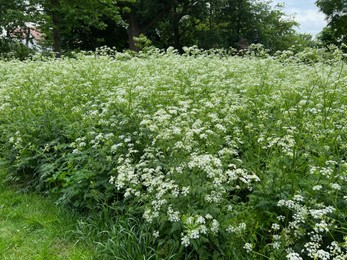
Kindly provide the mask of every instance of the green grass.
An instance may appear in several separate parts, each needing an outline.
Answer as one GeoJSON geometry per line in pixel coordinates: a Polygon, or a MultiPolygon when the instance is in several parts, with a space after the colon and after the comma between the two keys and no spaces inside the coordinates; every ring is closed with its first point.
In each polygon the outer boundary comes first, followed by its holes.
{"type": "Polygon", "coordinates": [[[0,167],[0,259],[83,259],[93,259],[93,251],[81,244],[71,231],[75,228],[77,221],[77,216],[64,210],[55,206],[52,200],[44,198],[37,194],[31,193],[21,193],[4,182],[5,172],[0,167]]]}

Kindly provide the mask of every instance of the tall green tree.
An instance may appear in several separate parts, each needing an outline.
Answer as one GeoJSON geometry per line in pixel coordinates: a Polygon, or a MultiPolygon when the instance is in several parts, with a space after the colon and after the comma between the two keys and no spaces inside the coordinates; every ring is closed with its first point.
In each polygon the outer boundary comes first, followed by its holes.
{"type": "Polygon", "coordinates": [[[45,33],[48,40],[51,40],[54,52],[56,52],[59,57],[63,47],[70,49],[77,46],[79,42],[84,40],[73,36],[78,36],[78,30],[89,30],[90,28],[105,29],[107,25],[105,17],[115,22],[120,22],[121,18],[118,7],[115,3],[124,2],[128,0],[118,1],[117,2],[110,0],[31,0],[39,2],[37,4],[42,7],[43,13],[45,19],[41,20],[41,28],[45,33]]]}
{"type": "Polygon", "coordinates": [[[202,32],[199,34],[205,36],[200,40],[202,45],[209,43],[209,46],[230,47],[241,49],[247,48],[250,43],[261,43],[267,48],[274,51],[288,48],[296,42],[297,38],[297,34],[294,29],[298,24],[292,17],[288,17],[283,10],[283,6],[279,5],[273,8],[269,1],[243,0],[215,0],[210,2],[210,15],[204,26],[200,26],[199,30],[202,32]]]}
{"type": "Polygon", "coordinates": [[[85,42],[82,34],[77,33],[81,31],[85,32],[92,30],[104,29],[109,25],[106,23],[116,23],[122,21],[117,4],[128,0],[120,0],[118,1],[108,0],[17,0],[0,0],[0,29],[7,32],[8,38],[18,32],[26,31],[25,26],[28,22],[35,23],[45,35],[47,43],[52,46],[53,50],[59,57],[63,49],[70,49],[78,47],[79,43],[85,42]]]}
{"type": "Polygon", "coordinates": [[[257,41],[272,51],[280,50],[284,50],[296,44],[300,40],[302,43],[302,37],[294,29],[300,24],[295,21],[294,17],[288,16],[284,11],[284,6],[280,4],[273,7],[268,3],[266,2],[253,1],[252,8],[252,15],[254,24],[253,26],[257,31],[257,41]]]}
{"type": "Polygon", "coordinates": [[[319,36],[321,40],[325,43],[330,44],[332,43],[337,45],[341,45],[341,43],[347,44],[347,0],[316,0],[316,4],[322,12],[326,15],[326,19],[328,23],[319,36]]]}
{"type": "Polygon", "coordinates": [[[224,27],[225,31],[225,39],[228,45],[234,46],[241,48],[247,46],[241,46],[243,45],[251,40],[253,31],[257,28],[254,27],[254,16],[252,10],[251,2],[247,0],[241,0],[237,1],[233,0],[224,1],[226,2],[222,10],[222,14],[221,21],[223,21],[225,25],[224,27]]]}

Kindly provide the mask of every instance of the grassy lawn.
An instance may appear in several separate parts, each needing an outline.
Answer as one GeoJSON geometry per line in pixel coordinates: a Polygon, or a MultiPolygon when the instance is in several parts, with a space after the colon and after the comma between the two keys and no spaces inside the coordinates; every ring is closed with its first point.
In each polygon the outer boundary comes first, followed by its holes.
{"type": "Polygon", "coordinates": [[[93,252],[85,246],[80,244],[70,231],[74,229],[77,221],[77,217],[56,207],[52,201],[41,197],[39,195],[31,193],[19,193],[13,188],[4,183],[5,172],[0,169],[0,258],[3,259],[93,259],[93,252]]]}

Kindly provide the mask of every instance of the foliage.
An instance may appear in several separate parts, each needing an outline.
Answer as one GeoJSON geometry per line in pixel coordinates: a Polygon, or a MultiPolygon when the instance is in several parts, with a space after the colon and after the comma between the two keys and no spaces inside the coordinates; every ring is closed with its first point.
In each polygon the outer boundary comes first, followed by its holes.
{"type": "MultiPolygon", "coordinates": [[[[280,50],[284,50],[288,49],[291,45],[298,45],[300,40],[306,47],[309,42],[304,40],[299,34],[295,32],[294,28],[300,24],[295,21],[293,17],[286,15],[283,9],[283,5],[278,5],[274,8],[271,8],[268,3],[259,2],[255,2],[252,9],[253,23],[255,23],[253,27],[257,34],[257,35],[252,34],[252,38],[257,37],[257,41],[262,44],[267,48],[273,51],[280,50]]],[[[248,30],[248,36],[250,33],[248,30]]]]}
{"type": "Polygon", "coordinates": [[[33,52],[25,45],[20,43],[20,41],[27,37],[23,33],[26,29],[26,23],[33,19],[33,11],[30,5],[29,5],[24,1],[12,0],[8,1],[4,0],[0,0],[0,58],[3,59],[15,58],[16,59],[23,59],[29,56],[33,52]]]}
{"type": "Polygon", "coordinates": [[[325,15],[328,22],[328,24],[321,33],[319,38],[326,44],[334,44],[340,46],[342,43],[347,44],[347,2],[340,0],[316,0],[316,4],[325,15]]]}
{"type": "Polygon", "coordinates": [[[254,44],[261,43],[267,48],[273,51],[286,49],[295,44],[299,41],[306,46],[310,43],[294,31],[294,27],[298,25],[292,18],[287,16],[283,10],[283,6],[279,5],[274,8],[267,2],[254,1],[244,0],[240,1],[230,0],[216,0],[212,1],[181,1],[159,24],[156,28],[160,37],[157,43],[159,47],[166,47],[173,46],[180,51],[183,46],[188,46],[197,45],[205,49],[214,48],[226,48],[231,47],[239,49],[247,49],[250,44],[254,44]]]}
{"type": "MultiPolygon", "coordinates": [[[[135,225],[143,237],[143,243],[162,250],[148,250],[148,254],[164,258],[173,247],[180,258],[219,259],[270,258],[289,259],[333,257],[340,259],[346,258],[346,190],[347,186],[346,107],[347,97],[345,91],[347,72],[339,48],[330,54],[313,48],[296,54],[284,51],[273,57],[261,46],[255,45],[243,56],[231,56],[224,50],[202,51],[196,47],[184,48],[184,54],[179,56],[173,47],[164,52],[151,48],[139,53],[119,53],[104,48],[97,53],[76,54],[74,58],[50,59],[37,56],[31,61],[0,62],[0,146],[10,166],[8,179],[15,179],[36,189],[59,195],[59,201],[82,209],[102,211],[106,208],[112,208],[112,214],[126,216],[130,219],[120,225],[135,225]],[[142,228],[135,223],[142,218],[146,221],[142,228]]],[[[111,239],[106,242],[118,244],[113,248],[122,248],[120,241],[111,239]]]]}
{"type": "Polygon", "coordinates": [[[283,50],[295,44],[302,44],[305,48],[312,42],[295,32],[294,28],[298,24],[290,17],[286,16],[281,5],[274,7],[267,1],[244,0],[240,1],[232,0],[178,0],[174,1],[144,0],[124,0],[120,1],[104,0],[35,0],[25,1],[12,0],[0,2],[1,12],[0,28],[4,29],[9,33],[20,29],[25,30],[28,22],[34,23],[45,35],[45,45],[50,46],[59,57],[63,52],[83,50],[88,51],[102,46],[115,47],[119,50],[123,50],[128,47],[132,50],[138,51],[135,41],[142,33],[158,48],[166,48],[173,46],[182,53],[183,47],[197,45],[203,49],[218,48],[230,48],[245,49],[252,43],[260,43],[272,51],[283,50]]]}
{"type": "Polygon", "coordinates": [[[15,33],[16,29],[25,27],[25,22],[30,22],[33,17],[32,7],[27,1],[15,0],[0,0],[0,33],[2,33],[2,29],[7,30],[8,34],[15,33]]]}
{"type": "Polygon", "coordinates": [[[170,246],[163,244],[156,245],[153,243],[155,240],[149,226],[144,223],[142,219],[134,217],[123,212],[122,214],[111,217],[103,210],[101,214],[92,214],[92,216],[87,219],[79,221],[77,229],[74,231],[80,240],[87,244],[93,244],[96,255],[100,256],[103,259],[117,259],[121,260],[126,259],[134,260],[141,259],[159,259],[160,254],[164,259],[179,259],[183,257],[179,252],[180,243],[177,240],[175,246],[170,246]]]}
{"type": "MultiPolygon", "coordinates": [[[[117,6],[113,5],[113,1],[105,0],[100,1],[92,0],[84,1],[86,0],[49,0],[33,0],[32,4],[40,6],[42,9],[38,17],[42,18],[39,23],[48,40],[52,43],[54,52],[61,53],[62,48],[68,50],[80,48],[91,48],[98,43],[88,42],[91,37],[86,37],[92,30],[96,35],[96,32],[106,30],[108,25],[112,25],[117,26],[121,19],[117,6]]],[[[102,37],[95,35],[97,42],[101,43],[105,40],[102,37]]],[[[117,1],[122,3],[125,1],[117,1]]]]}
{"type": "Polygon", "coordinates": [[[26,46],[14,40],[0,38],[0,59],[18,59],[22,60],[28,58],[32,53],[33,55],[33,51],[31,50],[26,46]]]}

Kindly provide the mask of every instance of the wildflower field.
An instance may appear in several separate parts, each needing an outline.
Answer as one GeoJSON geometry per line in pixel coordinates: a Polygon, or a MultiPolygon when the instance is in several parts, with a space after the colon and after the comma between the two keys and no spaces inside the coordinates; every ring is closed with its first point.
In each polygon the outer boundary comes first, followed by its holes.
{"type": "Polygon", "coordinates": [[[8,169],[7,179],[18,182],[36,190],[59,197],[58,202],[89,212],[106,210],[115,216],[128,216],[141,222],[140,227],[150,250],[142,253],[143,259],[347,259],[347,68],[339,51],[328,53],[312,50],[297,54],[283,52],[275,56],[253,53],[243,56],[233,56],[222,53],[204,52],[194,48],[187,48],[185,54],[179,55],[172,50],[136,54],[118,53],[107,55],[102,52],[61,59],[40,58],[24,61],[0,61],[0,148],[8,169]]]}

